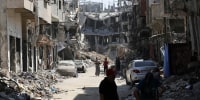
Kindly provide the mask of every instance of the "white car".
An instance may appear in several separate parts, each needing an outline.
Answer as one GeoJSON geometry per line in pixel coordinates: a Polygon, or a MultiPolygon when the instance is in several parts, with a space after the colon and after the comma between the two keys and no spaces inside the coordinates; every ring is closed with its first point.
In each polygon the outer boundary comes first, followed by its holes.
{"type": "Polygon", "coordinates": [[[85,73],[87,70],[87,66],[83,60],[74,60],[75,64],[77,68],[78,72],[82,72],[85,73]]]}
{"type": "Polygon", "coordinates": [[[61,75],[64,76],[70,76],[77,77],[78,75],[77,68],[73,60],[62,60],[58,62],[57,69],[56,71],[61,75]]]}
{"type": "Polygon", "coordinates": [[[156,63],[152,60],[144,60],[140,59],[142,60],[134,60],[130,62],[126,71],[126,84],[131,85],[129,84],[134,84],[144,78],[147,72],[151,72],[153,69],[157,67],[156,63]]]}

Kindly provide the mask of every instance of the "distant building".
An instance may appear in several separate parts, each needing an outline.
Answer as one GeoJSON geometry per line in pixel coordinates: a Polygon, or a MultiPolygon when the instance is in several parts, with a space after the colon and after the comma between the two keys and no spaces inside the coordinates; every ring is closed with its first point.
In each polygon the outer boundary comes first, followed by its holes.
{"type": "Polygon", "coordinates": [[[103,10],[103,3],[99,2],[81,2],[79,6],[80,8],[80,12],[102,12],[103,10]]]}

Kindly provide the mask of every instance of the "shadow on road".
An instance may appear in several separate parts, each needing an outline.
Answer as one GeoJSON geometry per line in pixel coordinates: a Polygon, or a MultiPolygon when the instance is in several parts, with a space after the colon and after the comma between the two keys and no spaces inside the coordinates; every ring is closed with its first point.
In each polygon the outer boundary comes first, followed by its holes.
{"type": "MultiPolygon", "coordinates": [[[[99,100],[99,88],[97,87],[86,87],[82,88],[84,92],[84,94],[79,94],[73,99],[76,100],[99,100]]],[[[131,90],[129,89],[130,87],[126,85],[121,85],[119,86],[118,87],[118,92],[120,100],[125,100],[125,99],[129,94],[130,96],[131,90]]]]}

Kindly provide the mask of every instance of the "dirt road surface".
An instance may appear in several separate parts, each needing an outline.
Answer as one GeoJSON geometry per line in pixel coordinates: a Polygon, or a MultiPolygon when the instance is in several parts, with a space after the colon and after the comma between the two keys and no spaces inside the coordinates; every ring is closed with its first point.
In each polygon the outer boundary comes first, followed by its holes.
{"type": "MultiPolygon", "coordinates": [[[[99,100],[99,92],[98,87],[100,83],[101,80],[103,80],[104,76],[105,78],[102,67],[100,76],[95,76],[95,67],[89,67],[86,73],[79,73],[78,77],[76,78],[69,78],[60,80],[58,80],[62,82],[60,82],[55,85],[56,88],[58,88],[63,91],[63,92],[56,94],[53,96],[53,100],[99,100]]],[[[117,84],[118,88],[118,92],[119,94],[120,100],[124,100],[124,98],[128,96],[131,92],[130,87],[126,85],[125,80],[117,76],[115,80],[117,84]]]]}

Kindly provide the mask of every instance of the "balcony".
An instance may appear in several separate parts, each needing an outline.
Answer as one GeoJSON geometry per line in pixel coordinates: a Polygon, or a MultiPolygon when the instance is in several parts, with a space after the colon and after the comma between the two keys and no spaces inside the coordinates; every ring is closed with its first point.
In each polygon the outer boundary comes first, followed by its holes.
{"type": "Polygon", "coordinates": [[[38,0],[38,16],[44,21],[46,22],[44,23],[49,23],[50,25],[51,21],[51,12],[52,14],[51,9],[51,5],[47,2],[46,2],[43,0],[38,0]]]}
{"type": "Polygon", "coordinates": [[[31,18],[35,16],[33,14],[35,13],[31,13],[34,11],[34,8],[38,10],[38,17],[44,21],[46,23],[51,23],[51,7],[48,2],[46,2],[43,0],[38,0],[38,4],[37,6],[39,7],[34,7],[34,3],[33,1],[35,0],[7,0],[7,8],[10,9],[15,9],[15,12],[22,13],[24,17],[25,16],[31,18]]]}
{"type": "Polygon", "coordinates": [[[59,22],[58,9],[57,5],[52,5],[52,21],[55,22],[59,22]]]}
{"type": "Polygon", "coordinates": [[[19,12],[22,11],[20,12],[27,11],[31,11],[32,12],[34,8],[33,0],[7,0],[7,8],[14,9],[20,10],[19,11],[19,12]]]}
{"type": "Polygon", "coordinates": [[[59,9],[57,5],[55,4],[53,4],[51,10],[52,8],[52,21],[55,22],[60,22],[64,21],[63,14],[63,9],[59,9]]]}

